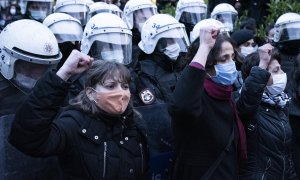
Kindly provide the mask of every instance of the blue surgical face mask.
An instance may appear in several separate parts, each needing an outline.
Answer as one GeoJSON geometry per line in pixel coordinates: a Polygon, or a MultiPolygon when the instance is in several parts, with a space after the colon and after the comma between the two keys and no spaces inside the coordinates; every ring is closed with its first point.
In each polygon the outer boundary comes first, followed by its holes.
{"type": "Polygon", "coordinates": [[[232,85],[236,79],[238,74],[236,68],[235,64],[233,60],[230,61],[230,62],[222,64],[217,64],[214,66],[216,73],[217,74],[213,77],[210,78],[215,82],[219,84],[226,85],[232,85]]]}

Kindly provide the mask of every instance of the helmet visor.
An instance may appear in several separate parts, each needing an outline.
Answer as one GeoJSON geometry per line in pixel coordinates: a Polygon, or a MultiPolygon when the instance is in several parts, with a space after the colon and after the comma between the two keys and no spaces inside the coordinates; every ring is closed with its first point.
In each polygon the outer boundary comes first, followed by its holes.
{"type": "Polygon", "coordinates": [[[64,12],[79,20],[83,26],[86,25],[87,21],[87,12],[64,12]]]}
{"type": "MultiPolygon", "coordinates": [[[[184,28],[180,27],[175,28],[171,29],[170,29],[159,34],[154,38],[159,40],[157,42],[158,44],[160,39],[174,39],[171,41],[176,41],[179,45],[181,50],[179,51],[182,52],[187,52],[187,49],[189,45],[189,42],[184,28]]],[[[166,44],[165,42],[162,42],[162,46],[158,49],[163,48],[164,48],[166,44]]]]}
{"type": "Polygon", "coordinates": [[[54,34],[59,44],[67,41],[81,41],[83,33],[82,27],[81,26],[78,22],[72,21],[64,21],[61,23],[56,23],[49,27],[54,34]]]}
{"type": "Polygon", "coordinates": [[[179,21],[183,23],[193,24],[194,25],[198,23],[200,21],[204,19],[205,19],[206,15],[205,13],[197,13],[187,12],[183,12],[180,17],[179,21]]]}
{"type": "Polygon", "coordinates": [[[67,5],[60,7],[55,10],[55,12],[60,12],[68,14],[77,19],[81,22],[82,26],[86,25],[88,17],[89,8],[88,8],[87,4],[70,4],[68,5],[67,5]]]}
{"type": "Polygon", "coordinates": [[[48,15],[52,13],[52,2],[42,2],[32,1],[28,1],[27,6],[27,12],[32,19],[42,22],[48,15]]]}
{"type": "Polygon", "coordinates": [[[16,60],[14,67],[14,76],[11,81],[15,86],[21,90],[26,93],[29,93],[30,91],[45,72],[52,68],[56,68],[54,67],[58,64],[53,65],[43,64],[38,64],[26,61],[20,60],[16,60]]]}
{"type": "Polygon", "coordinates": [[[119,11],[117,11],[106,9],[100,9],[95,11],[94,11],[90,13],[90,18],[98,14],[103,13],[110,13],[114,14],[118,16],[122,19],[123,19],[123,13],[119,11]]]}
{"type": "Polygon", "coordinates": [[[134,25],[133,27],[140,29],[141,29],[142,23],[143,25],[145,21],[149,18],[155,14],[156,14],[156,9],[151,7],[146,8],[140,9],[134,11],[133,13],[134,25]]]}
{"type": "Polygon", "coordinates": [[[157,46],[156,46],[158,51],[162,52],[169,46],[176,44],[180,47],[180,51],[178,52],[187,52],[188,45],[187,45],[185,40],[183,39],[185,38],[162,38],[158,40],[157,46]]]}
{"type": "Polygon", "coordinates": [[[281,31],[279,37],[279,41],[284,41],[295,40],[299,40],[300,38],[300,22],[296,22],[294,23],[293,23],[282,25],[281,31]]]}
{"type": "Polygon", "coordinates": [[[224,24],[225,28],[229,31],[233,31],[234,26],[236,21],[237,16],[236,14],[228,13],[225,13],[221,14],[217,14],[215,17],[216,20],[218,20],[224,24]]]}
{"type": "Polygon", "coordinates": [[[88,54],[92,57],[99,60],[112,61],[124,64],[125,65],[131,63],[132,49],[131,37],[130,35],[130,40],[128,43],[124,43],[116,44],[115,42],[122,42],[120,41],[115,41],[114,43],[109,42],[99,41],[98,40],[94,41],[92,45],[88,54]]]}

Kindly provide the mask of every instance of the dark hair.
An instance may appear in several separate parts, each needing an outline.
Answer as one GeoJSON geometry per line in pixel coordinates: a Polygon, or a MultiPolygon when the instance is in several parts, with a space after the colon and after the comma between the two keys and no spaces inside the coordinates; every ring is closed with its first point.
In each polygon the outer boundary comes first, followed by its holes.
{"type": "Polygon", "coordinates": [[[274,23],[272,23],[268,25],[265,30],[265,35],[268,36],[269,35],[269,31],[274,28],[274,23]]]}
{"type": "Polygon", "coordinates": [[[233,40],[229,37],[225,35],[221,34],[217,37],[215,44],[209,53],[207,59],[206,65],[206,69],[210,69],[216,64],[219,59],[220,54],[222,46],[222,44],[225,42],[229,42],[233,47],[234,45],[234,44],[233,40]]]}
{"type": "MultiPolygon", "coordinates": [[[[259,54],[258,52],[254,52],[246,56],[243,62],[241,69],[242,79],[245,80],[249,75],[252,67],[257,66],[259,65],[260,59],[259,54]]],[[[281,58],[279,53],[277,49],[274,49],[272,52],[270,62],[274,60],[277,60],[279,63],[280,65],[281,61],[281,58]]]]}
{"type": "Polygon", "coordinates": [[[256,30],[257,26],[256,20],[253,18],[249,18],[245,19],[245,20],[241,22],[240,29],[246,29],[254,31],[256,30]]]}
{"type": "Polygon", "coordinates": [[[298,104],[300,101],[300,55],[299,53],[294,62],[294,69],[292,73],[292,80],[290,81],[292,89],[292,95],[293,101],[297,102],[298,104]]]}
{"type": "MultiPolygon", "coordinates": [[[[232,44],[233,47],[234,43],[231,38],[226,35],[222,34],[219,34],[213,47],[210,51],[208,55],[206,64],[205,68],[207,69],[211,69],[217,63],[220,53],[223,42],[228,42],[232,44]]],[[[190,63],[192,59],[195,55],[197,52],[199,48],[199,36],[198,38],[194,40],[194,41],[189,48],[187,53],[185,57],[185,61],[188,63],[190,63]]]]}
{"type": "Polygon", "coordinates": [[[241,69],[242,79],[245,80],[249,75],[252,67],[254,66],[258,66],[259,64],[260,59],[259,56],[258,52],[254,52],[246,56],[241,67],[241,69]]]}
{"type": "Polygon", "coordinates": [[[130,77],[131,79],[130,71],[123,65],[119,63],[113,62],[104,61],[100,60],[95,60],[97,61],[94,61],[91,67],[87,72],[85,80],[85,86],[84,90],[81,91],[78,96],[70,101],[70,104],[77,107],[87,113],[94,115],[99,113],[99,109],[94,102],[93,102],[87,97],[86,93],[86,89],[89,87],[96,88],[97,83],[98,84],[103,85],[104,82],[109,79],[112,79],[118,82],[123,83],[130,83],[130,77]]]}

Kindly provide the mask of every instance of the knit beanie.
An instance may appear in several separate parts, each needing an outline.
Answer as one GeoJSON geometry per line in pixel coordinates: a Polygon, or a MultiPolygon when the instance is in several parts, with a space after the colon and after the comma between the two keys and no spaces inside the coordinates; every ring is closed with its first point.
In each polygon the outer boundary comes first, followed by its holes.
{"type": "Polygon", "coordinates": [[[252,31],[251,30],[243,29],[242,30],[238,30],[234,32],[231,36],[232,40],[235,41],[236,45],[239,46],[244,43],[248,41],[249,40],[254,38],[254,35],[252,31]]]}

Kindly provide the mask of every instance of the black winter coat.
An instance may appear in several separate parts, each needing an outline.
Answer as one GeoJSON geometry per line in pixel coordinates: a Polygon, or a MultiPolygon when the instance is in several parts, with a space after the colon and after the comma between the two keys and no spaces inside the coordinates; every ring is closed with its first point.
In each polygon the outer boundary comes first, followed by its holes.
{"type": "Polygon", "coordinates": [[[204,87],[204,81],[206,74],[205,70],[189,66],[187,66],[177,84],[174,93],[174,101],[171,102],[169,110],[172,118],[173,128],[175,136],[177,158],[176,162],[175,175],[175,180],[193,180],[200,179],[208,170],[211,165],[217,160],[219,156],[224,150],[229,141],[232,132],[234,132],[234,139],[231,143],[230,147],[227,149],[224,157],[219,165],[213,173],[210,179],[213,180],[231,180],[238,179],[238,160],[237,149],[238,133],[234,113],[229,101],[216,99],[208,95],[204,87]]]}
{"type": "Polygon", "coordinates": [[[261,101],[264,90],[270,76],[269,72],[258,67],[253,67],[243,86],[239,100],[237,102],[237,107],[241,117],[247,128],[248,159],[244,166],[242,166],[240,179],[254,180],[255,179],[270,179],[275,180],[292,179],[296,179],[291,151],[292,145],[292,132],[286,112],[282,109],[267,104],[261,101]]]}
{"type": "Polygon", "coordinates": [[[142,120],[129,108],[120,116],[111,116],[101,112],[97,117],[93,117],[74,107],[64,111],[58,118],[55,118],[56,114],[68,91],[70,84],[65,82],[55,75],[55,72],[49,72],[39,81],[25,102],[17,113],[14,121],[9,139],[10,143],[23,152],[32,156],[40,157],[54,155],[58,155],[65,179],[98,179],[109,179],[114,180],[133,179],[137,180],[144,179],[145,172],[147,168],[148,151],[146,141],[146,135],[145,127],[142,120]]]}

